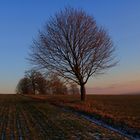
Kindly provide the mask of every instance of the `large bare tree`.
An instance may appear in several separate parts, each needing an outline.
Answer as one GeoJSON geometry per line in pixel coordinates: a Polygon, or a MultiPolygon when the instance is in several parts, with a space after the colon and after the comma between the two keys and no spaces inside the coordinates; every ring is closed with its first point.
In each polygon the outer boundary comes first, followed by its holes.
{"type": "Polygon", "coordinates": [[[30,59],[37,67],[45,69],[49,71],[56,72],[61,76],[68,79],[73,81],[80,85],[81,96],[81,100],[85,100],[86,91],[85,89],[85,85],[90,77],[97,74],[102,73],[107,69],[115,65],[114,56],[114,47],[111,38],[103,28],[98,26],[95,21],[93,17],[87,14],[82,10],[75,9],[71,8],[65,8],[64,10],[59,12],[47,22],[44,28],[44,30],[39,32],[39,38],[34,41],[31,54],[30,59]]]}

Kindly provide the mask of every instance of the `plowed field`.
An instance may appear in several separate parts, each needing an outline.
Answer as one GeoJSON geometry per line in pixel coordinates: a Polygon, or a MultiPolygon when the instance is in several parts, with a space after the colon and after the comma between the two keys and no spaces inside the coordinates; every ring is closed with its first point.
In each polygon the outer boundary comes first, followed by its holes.
{"type": "Polygon", "coordinates": [[[128,139],[120,135],[102,127],[94,124],[83,118],[79,116],[77,116],[72,113],[63,111],[63,110],[55,106],[51,105],[45,101],[33,99],[31,98],[18,95],[0,95],[0,140],[58,140],[56,139],[63,140],[110,140],[123,140],[128,139]]]}

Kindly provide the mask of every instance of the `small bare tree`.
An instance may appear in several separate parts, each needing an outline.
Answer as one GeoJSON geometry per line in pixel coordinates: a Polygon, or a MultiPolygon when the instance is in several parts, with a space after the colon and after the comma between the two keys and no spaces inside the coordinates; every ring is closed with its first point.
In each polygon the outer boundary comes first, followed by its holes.
{"type": "Polygon", "coordinates": [[[47,88],[49,89],[51,94],[57,94],[55,95],[59,94],[57,95],[62,94],[67,94],[67,87],[63,81],[61,81],[56,73],[51,73],[48,78],[48,83],[49,87],[47,88]]]}
{"type": "Polygon", "coordinates": [[[31,86],[32,88],[33,94],[36,94],[37,91],[39,94],[46,94],[46,80],[44,76],[43,78],[43,75],[41,73],[34,70],[30,70],[25,72],[25,77],[29,79],[30,81],[31,86]]]}
{"type": "Polygon", "coordinates": [[[69,88],[70,94],[74,95],[78,95],[79,93],[79,89],[76,83],[71,82],[70,85],[70,90],[69,88]]]}
{"type": "Polygon", "coordinates": [[[30,79],[26,77],[25,77],[21,79],[17,85],[16,90],[17,93],[20,94],[32,94],[32,89],[30,81],[30,79]]]}
{"type": "Polygon", "coordinates": [[[35,94],[36,90],[36,79],[37,75],[36,77],[36,71],[34,70],[30,70],[25,72],[25,77],[27,77],[29,79],[32,86],[33,94],[35,94]]]}
{"type": "Polygon", "coordinates": [[[101,73],[105,70],[115,65],[113,53],[114,51],[114,47],[112,42],[109,36],[105,30],[101,27],[97,26],[96,22],[93,17],[87,14],[83,10],[79,10],[71,8],[67,8],[63,11],[59,11],[54,17],[52,17],[46,25],[43,31],[39,31],[39,39],[35,40],[32,48],[32,52],[30,58],[31,62],[40,68],[46,69],[50,71],[59,73],[59,75],[63,77],[73,81],[80,85],[81,96],[81,100],[85,100],[86,91],[85,89],[85,85],[90,77],[97,74],[101,73]]]}

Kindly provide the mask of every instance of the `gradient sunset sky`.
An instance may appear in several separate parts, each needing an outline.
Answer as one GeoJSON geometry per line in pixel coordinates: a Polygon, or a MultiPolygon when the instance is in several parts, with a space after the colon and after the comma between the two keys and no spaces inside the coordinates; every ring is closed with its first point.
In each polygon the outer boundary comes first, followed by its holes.
{"type": "Polygon", "coordinates": [[[112,38],[116,47],[116,52],[117,60],[119,60],[119,64],[115,67],[108,71],[103,75],[91,78],[86,85],[88,93],[103,94],[112,94],[131,93],[140,92],[140,0],[0,0],[0,93],[14,93],[16,86],[18,82],[24,75],[25,70],[27,70],[31,67],[29,63],[26,59],[28,57],[29,49],[32,44],[33,38],[36,38],[39,29],[42,29],[46,21],[58,11],[66,6],[70,6],[76,8],[81,8],[94,17],[99,25],[105,27],[112,38]]]}

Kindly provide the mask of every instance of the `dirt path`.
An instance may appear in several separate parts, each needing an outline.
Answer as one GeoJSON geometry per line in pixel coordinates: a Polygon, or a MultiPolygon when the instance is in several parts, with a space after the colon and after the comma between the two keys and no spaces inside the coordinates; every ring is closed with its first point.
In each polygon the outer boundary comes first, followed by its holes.
{"type": "Polygon", "coordinates": [[[129,139],[136,140],[140,140],[140,138],[136,138],[133,136],[128,134],[124,131],[113,127],[107,124],[100,120],[98,120],[92,116],[90,116],[84,113],[69,109],[70,108],[64,108],[66,107],[62,108],[61,106],[61,108],[63,111],[72,113],[78,116],[79,117],[81,117],[85,119],[86,120],[90,121],[92,123],[102,127],[109,130],[115,132],[113,133],[117,133],[123,136],[124,137],[128,138],[129,139]]]}

